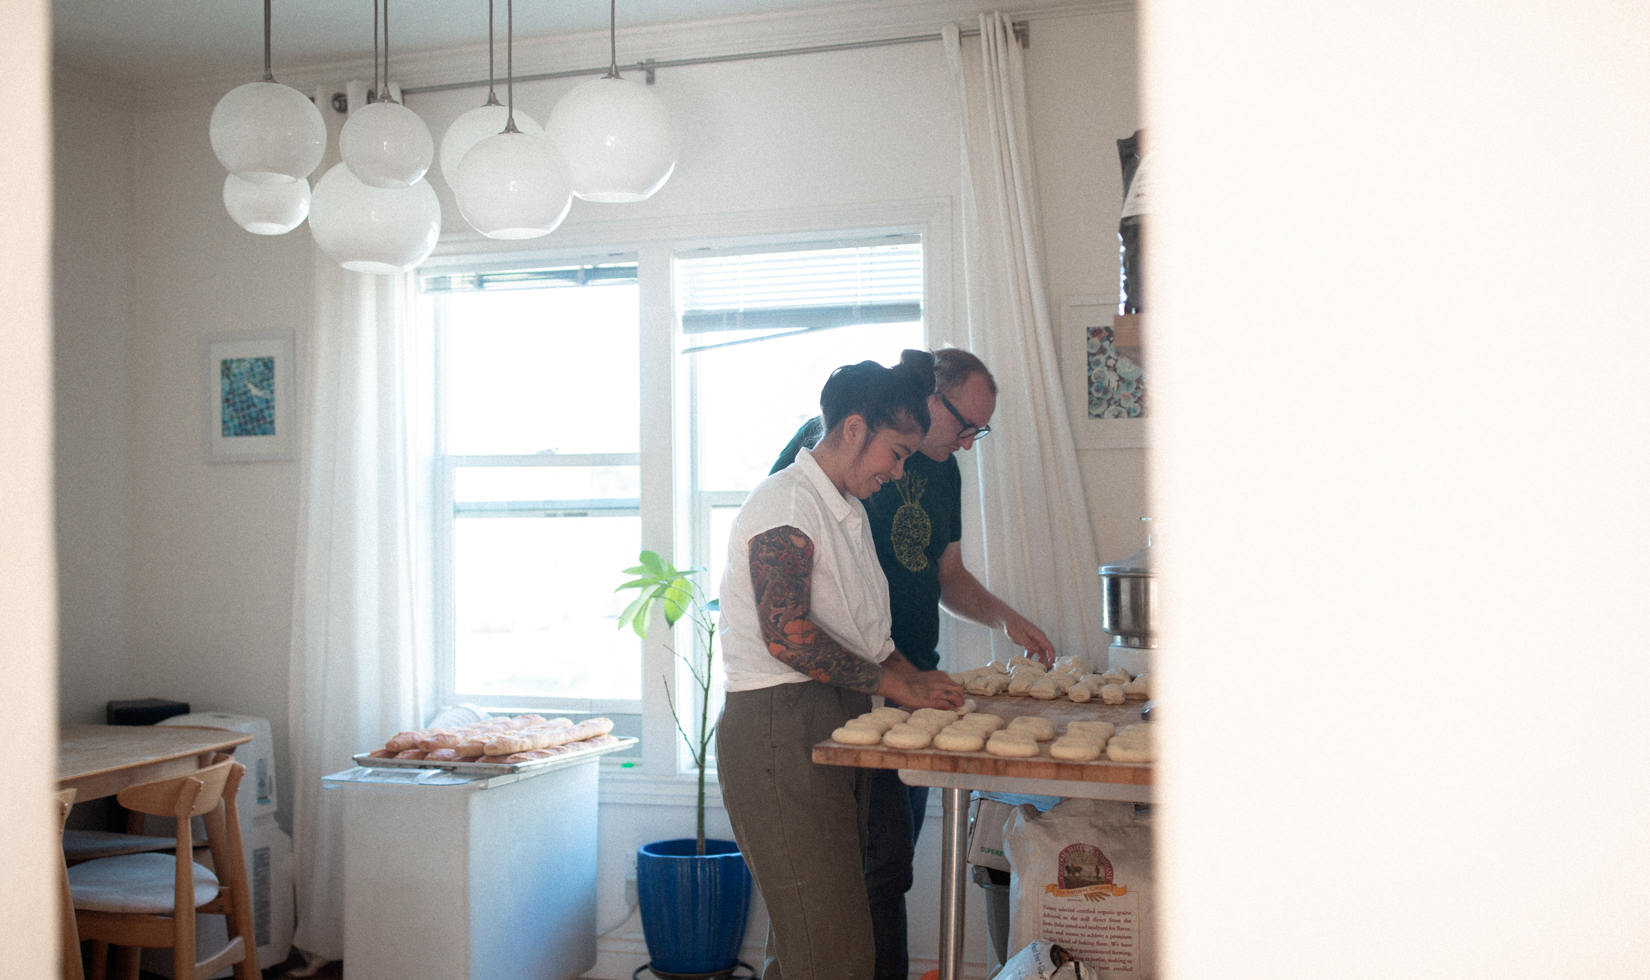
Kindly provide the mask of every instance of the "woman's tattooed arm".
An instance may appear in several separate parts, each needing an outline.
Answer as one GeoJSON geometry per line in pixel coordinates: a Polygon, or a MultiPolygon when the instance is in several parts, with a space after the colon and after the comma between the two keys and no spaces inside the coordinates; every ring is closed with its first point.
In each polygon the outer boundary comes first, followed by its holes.
{"type": "Polygon", "coordinates": [[[817,681],[865,693],[876,693],[883,682],[883,668],[844,648],[808,618],[814,546],[808,537],[795,527],[783,526],[765,531],[750,540],[750,570],[764,639],[772,656],[817,681]]]}

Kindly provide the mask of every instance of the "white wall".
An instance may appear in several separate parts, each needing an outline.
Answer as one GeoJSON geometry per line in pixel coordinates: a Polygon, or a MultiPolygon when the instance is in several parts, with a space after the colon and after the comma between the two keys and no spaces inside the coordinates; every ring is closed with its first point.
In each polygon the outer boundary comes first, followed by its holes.
{"type": "MultiPolygon", "coordinates": [[[[205,138],[217,88],[138,93],[134,109],[77,98],[58,100],[66,145],[83,146],[104,126],[124,134],[114,152],[59,166],[60,227],[76,240],[63,246],[80,269],[121,269],[130,286],[121,292],[111,271],[93,295],[58,300],[72,369],[58,381],[59,402],[75,402],[60,437],[64,470],[77,476],[60,494],[67,510],[65,577],[84,600],[63,604],[76,670],[61,693],[64,715],[95,719],[109,697],[164,696],[272,720],[281,781],[291,778],[286,745],[288,646],[299,466],[296,462],[208,463],[202,458],[203,338],[217,334],[291,329],[298,337],[300,365],[308,328],[311,243],[306,229],[276,239],[249,235],[233,225],[221,206],[222,173],[205,138]],[[109,187],[92,196],[76,192],[80,166],[109,187]],[[107,213],[128,224],[125,238],[96,230],[107,213]],[[110,412],[123,415],[118,433],[105,424],[110,412]]],[[[731,213],[794,212],[956,197],[958,170],[955,94],[939,42],[660,71],[657,88],[686,136],[677,173],[653,200],[632,206],[576,204],[560,237],[602,238],[605,228],[653,221],[717,220],[731,213]]],[[[1115,224],[1120,185],[1113,141],[1137,127],[1133,13],[1091,5],[1032,20],[1028,78],[1048,241],[1052,297],[1116,291],[1115,224]]],[[[1085,451],[1083,459],[1103,559],[1125,555],[1138,546],[1136,521],[1144,512],[1143,451],[1085,451]]],[[[691,810],[679,801],[660,806],[616,802],[603,806],[602,924],[624,917],[623,881],[638,843],[692,832],[691,810]]],[[[437,132],[484,96],[473,89],[408,98],[437,132]]],[[[917,899],[911,949],[918,960],[935,956],[938,927],[933,903],[917,899]]],[[[572,80],[518,85],[517,105],[541,120],[572,80]]],[[[605,46],[586,39],[557,52],[557,67],[605,62],[605,46]]],[[[925,842],[919,897],[937,889],[937,821],[925,842]]],[[[444,182],[435,177],[448,233],[464,229],[444,182]]],[[[970,961],[983,960],[983,919],[971,923],[970,961]]],[[[432,56],[422,68],[432,80],[456,71],[432,56]]],[[[777,46],[746,37],[735,50],[777,46]]],[[[289,824],[290,793],[283,793],[280,820],[289,824]]],[[[687,53],[660,47],[645,54],[669,58],[687,53]]]]}
{"type": "Polygon", "coordinates": [[[1154,502],[1174,523],[1164,558],[1174,587],[1159,694],[1171,704],[1160,775],[1166,976],[1227,978],[1642,977],[1649,975],[1650,741],[1642,722],[1650,695],[1650,520],[1650,385],[1650,74],[1650,7],[1591,0],[1569,4],[1396,1],[1374,5],[1266,0],[1227,5],[1163,0],[1145,18],[1146,112],[1165,162],[1154,243],[1162,337],[1154,502]]]}
{"type": "Polygon", "coordinates": [[[0,1],[0,125],[8,136],[0,145],[0,235],[7,244],[5,261],[0,263],[0,460],[0,497],[6,504],[0,519],[0,637],[12,731],[6,793],[0,795],[0,882],[0,976],[40,980],[60,974],[55,889],[61,866],[57,837],[54,760],[56,711],[52,696],[57,630],[52,490],[51,307],[51,135],[49,72],[49,11],[43,0],[0,1]]]}
{"type": "Polygon", "coordinates": [[[61,627],[59,703],[65,722],[103,722],[106,701],[137,696],[128,676],[130,659],[128,581],[133,445],[138,428],[127,361],[131,355],[135,113],[125,104],[111,102],[94,87],[59,78],[53,95],[55,196],[53,335],[57,425],[54,449],[61,627]]]}

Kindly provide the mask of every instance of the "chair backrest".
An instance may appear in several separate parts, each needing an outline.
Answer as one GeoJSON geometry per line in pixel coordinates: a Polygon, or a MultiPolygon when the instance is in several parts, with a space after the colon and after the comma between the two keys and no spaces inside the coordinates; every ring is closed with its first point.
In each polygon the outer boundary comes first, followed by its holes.
{"type": "Polygon", "coordinates": [[[232,756],[185,775],[128,787],[117,794],[117,801],[129,810],[156,816],[171,816],[185,822],[191,817],[205,814],[215,809],[222,798],[234,764],[232,756]]]}
{"type": "Polygon", "coordinates": [[[65,823],[77,795],[77,789],[71,788],[59,791],[55,794],[59,804],[61,822],[65,823]]]}

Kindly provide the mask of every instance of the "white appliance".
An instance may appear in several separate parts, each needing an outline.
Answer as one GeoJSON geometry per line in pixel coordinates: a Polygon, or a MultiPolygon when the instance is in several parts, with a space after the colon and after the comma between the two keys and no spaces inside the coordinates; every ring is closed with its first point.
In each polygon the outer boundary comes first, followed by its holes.
{"type": "Polygon", "coordinates": [[[498,776],[465,775],[436,770],[354,768],[323,778],[324,789],[342,797],[343,887],[343,955],[350,980],[565,980],[585,974],[596,962],[597,757],[593,754],[522,773],[498,776]]]}
{"type": "MultiPolygon", "coordinates": [[[[292,866],[292,839],[275,823],[276,797],[271,723],[261,718],[217,712],[197,712],[164,719],[159,725],[217,728],[252,734],[252,741],[236,747],[233,755],[247,770],[235,797],[241,825],[253,912],[253,925],[258,968],[266,970],[288,959],[295,926],[295,902],[292,866]]],[[[223,915],[197,915],[197,960],[217,952],[227,943],[227,930],[223,915]]],[[[141,959],[142,969],[168,978],[173,975],[173,961],[169,950],[145,950],[141,959]]],[[[174,834],[172,818],[145,817],[145,833],[163,836],[174,834]]],[[[204,838],[204,824],[196,817],[196,838],[204,838]]],[[[233,975],[227,968],[214,975],[215,979],[233,975]]],[[[196,859],[210,866],[210,859],[203,854],[196,859]]]]}
{"type": "Polygon", "coordinates": [[[219,712],[194,712],[165,719],[158,725],[215,728],[251,734],[252,741],[236,747],[234,756],[247,770],[236,796],[237,809],[242,823],[249,826],[259,817],[273,817],[277,804],[273,743],[270,722],[262,718],[219,712]]]}

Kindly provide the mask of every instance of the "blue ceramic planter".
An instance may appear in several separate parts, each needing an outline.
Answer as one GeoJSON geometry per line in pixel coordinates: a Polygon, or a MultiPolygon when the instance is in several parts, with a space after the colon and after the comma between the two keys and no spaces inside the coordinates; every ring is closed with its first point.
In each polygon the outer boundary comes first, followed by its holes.
{"type": "Polygon", "coordinates": [[[730,971],[736,966],[746,924],[751,883],[749,873],[735,841],[706,839],[706,855],[697,855],[695,838],[659,841],[637,848],[638,893],[646,940],[654,971],[683,975],[707,975],[730,971]]]}

